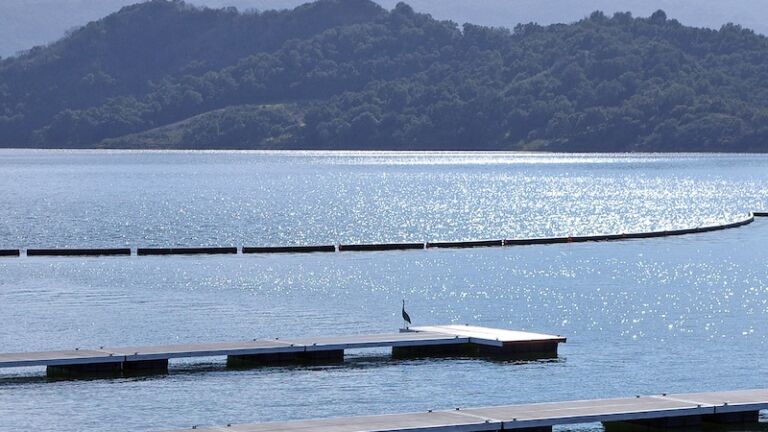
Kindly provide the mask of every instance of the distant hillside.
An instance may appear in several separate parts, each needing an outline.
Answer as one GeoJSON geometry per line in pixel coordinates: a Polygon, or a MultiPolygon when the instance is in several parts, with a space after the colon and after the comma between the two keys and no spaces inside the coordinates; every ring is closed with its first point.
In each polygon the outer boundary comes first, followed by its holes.
{"type": "MultiPolygon", "coordinates": [[[[460,24],[467,22],[482,25],[512,27],[519,23],[535,22],[543,25],[555,23],[570,23],[580,20],[596,10],[600,10],[609,15],[615,12],[631,12],[637,16],[647,16],[656,10],[662,9],[686,25],[718,29],[726,23],[735,23],[764,34],[768,33],[768,1],[758,0],[585,0],[409,0],[409,4],[418,12],[430,13],[437,19],[452,20],[460,24]]],[[[125,6],[140,2],[140,0],[1,0],[0,5],[0,56],[8,57],[17,52],[57,40],[68,30],[81,26],[110,14],[125,6]]],[[[192,4],[217,8],[228,6],[236,7],[242,11],[250,9],[266,10],[275,9],[291,9],[309,0],[189,0],[192,4]]],[[[393,9],[399,0],[375,0],[387,9],[393,9]]]]}
{"type": "Polygon", "coordinates": [[[686,27],[659,11],[648,18],[635,18],[623,12],[610,17],[598,12],[571,25],[519,25],[512,31],[438,21],[401,3],[391,12],[368,0],[324,0],[289,11],[241,14],[233,10],[198,9],[179,1],[157,0],[129,7],[74,32],[55,44],[0,62],[0,146],[9,147],[256,148],[355,149],[473,149],[599,151],[766,151],[768,140],[768,39],[736,26],[726,26],[718,31],[686,27]]]}

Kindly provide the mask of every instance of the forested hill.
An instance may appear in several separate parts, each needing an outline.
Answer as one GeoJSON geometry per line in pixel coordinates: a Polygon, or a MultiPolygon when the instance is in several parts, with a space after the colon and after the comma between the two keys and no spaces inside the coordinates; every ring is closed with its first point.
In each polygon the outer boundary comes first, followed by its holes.
{"type": "Polygon", "coordinates": [[[608,17],[598,12],[572,25],[521,25],[510,31],[439,21],[417,13],[403,3],[388,12],[369,0],[324,0],[289,11],[241,14],[234,10],[197,9],[178,1],[157,0],[129,7],[74,32],[56,43],[0,62],[0,147],[54,147],[320,149],[422,149],[594,151],[767,151],[768,142],[768,39],[731,24],[718,31],[685,27],[660,11],[644,19],[621,13],[608,17]]]}

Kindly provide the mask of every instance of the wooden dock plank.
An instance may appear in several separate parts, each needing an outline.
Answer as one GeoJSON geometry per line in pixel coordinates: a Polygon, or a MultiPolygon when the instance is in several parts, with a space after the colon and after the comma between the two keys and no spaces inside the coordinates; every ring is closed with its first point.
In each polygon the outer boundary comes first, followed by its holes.
{"type": "Polygon", "coordinates": [[[227,427],[218,427],[196,428],[195,431],[206,432],[222,431],[241,432],[287,432],[291,431],[310,432],[362,432],[375,431],[379,432],[392,431],[406,431],[404,430],[439,432],[478,432],[501,427],[501,422],[486,422],[485,420],[455,412],[439,411],[441,412],[396,414],[375,416],[305,420],[281,423],[266,423],[246,425],[234,425],[227,427]]]}
{"type": "Polygon", "coordinates": [[[717,414],[723,406],[732,407],[734,413],[768,409],[768,389],[723,392],[683,394],[540,403],[428,412],[342,418],[321,419],[197,428],[196,431],[277,432],[299,431],[304,432],[418,432],[473,431],[491,432],[501,430],[544,428],[559,425],[601,422],[616,422],[684,418],[717,414]]]}
{"type": "Polygon", "coordinates": [[[696,415],[709,414],[714,412],[711,406],[700,406],[694,403],[655,397],[633,397],[596,400],[586,400],[533,404],[502,406],[463,410],[466,413],[495,419],[501,421],[506,425],[510,424],[509,428],[523,428],[607,421],[619,421],[656,418],[673,415],[696,415]]]}
{"type": "Polygon", "coordinates": [[[722,392],[712,392],[671,395],[665,396],[666,398],[684,401],[688,401],[693,403],[713,405],[718,407],[717,412],[742,411],[746,408],[757,410],[768,409],[768,389],[755,389],[751,390],[745,390],[722,392]]]}
{"type": "Polygon", "coordinates": [[[0,368],[24,367],[33,366],[58,366],[97,363],[116,363],[124,361],[124,357],[102,350],[85,350],[65,350],[41,352],[11,353],[0,354],[0,368]]]}
{"type": "Polygon", "coordinates": [[[470,338],[473,343],[501,346],[505,343],[522,342],[547,341],[552,341],[565,342],[566,338],[560,336],[519,331],[499,329],[484,327],[465,325],[445,325],[441,326],[422,326],[410,328],[411,330],[419,332],[426,332],[450,334],[456,336],[470,338]]]}
{"type": "Polygon", "coordinates": [[[179,358],[200,357],[235,355],[266,354],[304,351],[304,346],[293,346],[289,343],[269,340],[257,340],[253,341],[213,343],[148,346],[125,347],[113,348],[106,347],[104,350],[120,355],[125,356],[127,361],[149,360],[179,358]]]}
{"type": "Polygon", "coordinates": [[[420,332],[404,332],[385,334],[344,336],[334,337],[312,337],[284,339],[281,341],[297,344],[306,345],[308,350],[319,349],[349,349],[383,347],[391,347],[421,345],[442,345],[468,343],[470,339],[442,333],[420,332]]]}

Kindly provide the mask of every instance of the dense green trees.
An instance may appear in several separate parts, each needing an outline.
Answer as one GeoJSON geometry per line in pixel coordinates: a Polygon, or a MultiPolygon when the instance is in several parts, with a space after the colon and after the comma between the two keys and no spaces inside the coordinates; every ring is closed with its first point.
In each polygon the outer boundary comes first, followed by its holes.
{"type": "Polygon", "coordinates": [[[768,39],[731,24],[717,31],[685,27],[660,11],[645,19],[619,13],[609,18],[598,11],[574,25],[519,25],[512,31],[437,21],[401,3],[389,13],[368,0],[324,0],[286,12],[240,14],[232,10],[198,10],[178,1],[157,1],[130,7],[79,30],[55,44],[0,62],[0,146],[56,147],[255,148],[456,149],[517,149],[595,151],[762,151],[768,148],[768,39]]]}

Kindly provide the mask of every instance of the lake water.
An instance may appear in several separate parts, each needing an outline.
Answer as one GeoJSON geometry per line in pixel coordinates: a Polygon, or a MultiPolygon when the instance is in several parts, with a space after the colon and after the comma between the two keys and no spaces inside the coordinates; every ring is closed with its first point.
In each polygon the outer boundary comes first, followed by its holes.
{"type": "MultiPolygon", "coordinates": [[[[768,217],[743,228],[690,236],[621,242],[477,249],[296,255],[88,258],[0,258],[0,352],[237,339],[393,331],[399,327],[400,300],[405,298],[415,324],[469,323],[561,334],[569,338],[557,360],[509,363],[469,359],[393,361],[382,351],[354,355],[342,365],[228,371],[221,360],[172,362],[170,374],[162,376],[76,381],[47,381],[40,369],[0,370],[0,430],[140,431],[190,427],[195,424],[221,424],[643,394],[767,387],[768,383],[768,269],[768,217]]],[[[768,157],[755,155],[565,155],[482,153],[442,154],[438,153],[78,152],[4,150],[0,152],[0,247],[270,245],[417,240],[451,240],[622,232],[689,227],[738,220],[751,211],[768,209],[768,157]]]]}

